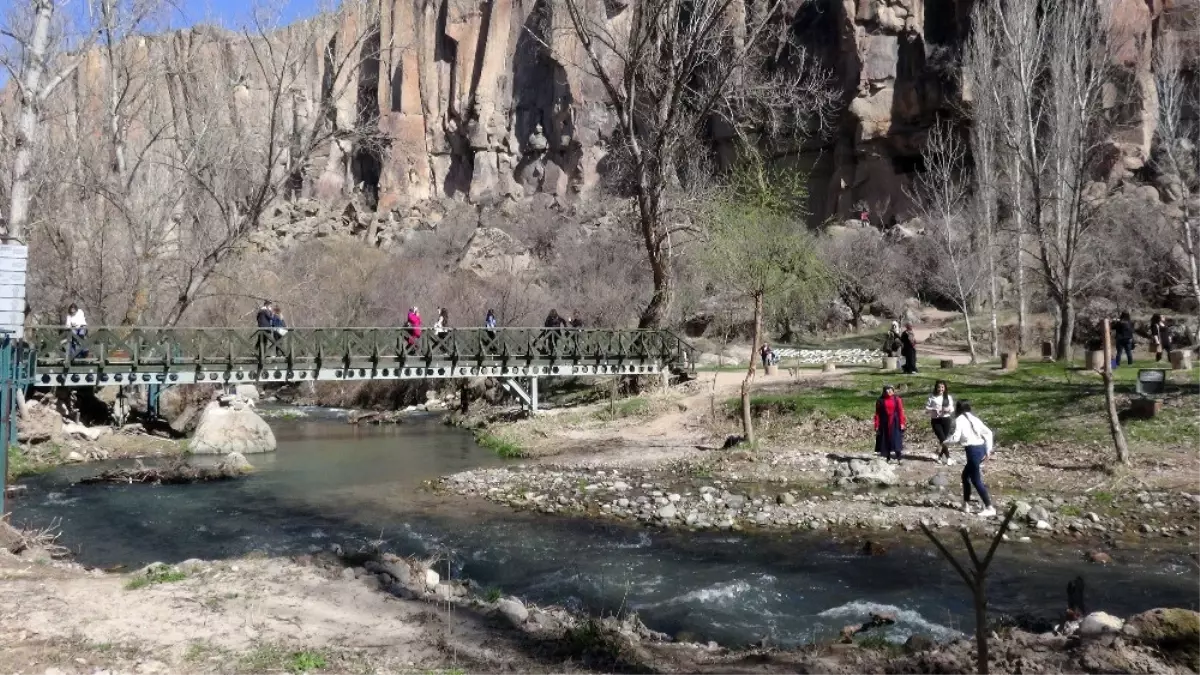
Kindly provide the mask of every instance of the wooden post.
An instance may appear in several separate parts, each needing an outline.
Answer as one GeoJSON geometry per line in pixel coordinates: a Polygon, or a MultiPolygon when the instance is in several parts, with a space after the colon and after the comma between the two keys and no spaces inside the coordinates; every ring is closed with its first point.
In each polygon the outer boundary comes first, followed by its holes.
{"type": "Polygon", "coordinates": [[[1110,433],[1113,439],[1118,462],[1128,464],[1128,450],[1116,406],[1112,368],[1112,358],[1113,352],[1110,320],[1105,318],[1102,327],[1103,332],[1104,362],[1101,370],[1105,386],[1105,395],[1110,433]]]}
{"type": "Polygon", "coordinates": [[[1002,369],[1007,371],[1016,370],[1018,363],[1018,355],[1014,352],[1004,352],[1001,356],[1001,361],[1002,369]]]}
{"type": "Polygon", "coordinates": [[[952,369],[955,365],[953,359],[944,359],[939,361],[940,369],[952,369]]]}

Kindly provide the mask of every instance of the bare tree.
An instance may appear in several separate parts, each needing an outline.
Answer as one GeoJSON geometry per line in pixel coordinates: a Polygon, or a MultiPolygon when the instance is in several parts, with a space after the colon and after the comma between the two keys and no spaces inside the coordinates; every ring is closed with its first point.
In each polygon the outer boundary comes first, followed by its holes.
{"type": "MultiPolygon", "coordinates": [[[[993,358],[999,357],[999,311],[997,253],[995,241],[997,218],[1000,131],[1004,112],[997,103],[996,89],[999,85],[996,70],[1001,57],[993,13],[982,5],[975,12],[975,21],[967,46],[963,72],[966,88],[970,93],[970,145],[975,185],[974,195],[986,252],[986,261],[991,338],[991,354],[993,358]]],[[[1023,345],[1016,346],[1018,353],[1023,345]]]]}
{"type": "Polygon", "coordinates": [[[629,4],[618,10],[630,14],[622,20],[611,20],[605,3],[594,0],[565,0],[572,29],[585,56],[584,70],[603,85],[615,114],[614,152],[626,165],[626,182],[636,201],[638,227],[651,272],[654,293],[638,321],[642,327],[660,326],[668,317],[676,294],[673,261],[679,237],[692,233],[691,219],[680,213],[675,187],[694,179],[695,159],[706,155],[702,147],[718,128],[729,137],[741,135],[758,139],[821,130],[836,101],[828,73],[815,67],[801,50],[777,39],[786,23],[783,0],[767,0],[750,4],[740,0],[650,0],[629,4]]]}
{"type": "Polygon", "coordinates": [[[935,236],[938,246],[938,267],[930,279],[938,289],[951,297],[964,315],[968,347],[972,364],[978,361],[971,316],[971,309],[979,287],[988,274],[986,250],[982,251],[976,229],[981,228],[977,219],[972,217],[970,200],[972,196],[962,175],[966,164],[966,148],[948,122],[938,122],[929,132],[924,151],[926,169],[911,190],[906,190],[919,216],[935,236]]]}
{"type": "Polygon", "coordinates": [[[1200,5],[1193,4],[1190,16],[1180,11],[1182,25],[1161,34],[1155,44],[1154,71],[1158,95],[1159,114],[1152,160],[1166,200],[1180,205],[1179,242],[1183,248],[1188,276],[1187,283],[1196,301],[1200,305],[1200,122],[1195,116],[1200,107],[1200,83],[1193,72],[1190,82],[1185,72],[1184,54],[1200,48],[1200,5]]]}
{"type": "Polygon", "coordinates": [[[1038,140],[1042,111],[1038,97],[1039,83],[1044,67],[1047,33],[1040,21],[1040,0],[1004,0],[1000,2],[977,3],[973,15],[973,40],[971,49],[981,58],[994,51],[998,56],[996,71],[986,87],[975,94],[977,98],[988,97],[988,105],[996,110],[1005,141],[1001,148],[1003,157],[1000,164],[1007,188],[1005,196],[1013,209],[1012,228],[1013,240],[1012,259],[1017,295],[1018,339],[1017,352],[1024,353],[1028,332],[1028,287],[1023,243],[1031,219],[1039,217],[1040,209],[1030,190],[1033,177],[1041,174],[1042,156],[1038,140]],[[995,42],[995,46],[980,44],[985,38],[995,42]]]}
{"type": "Polygon", "coordinates": [[[7,216],[3,240],[7,243],[16,242],[25,243],[30,214],[32,173],[35,160],[35,146],[38,142],[40,118],[39,111],[45,101],[67,77],[73,73],[80,63],[79,56],[59,60],[55,52],[56,40],[52,32],[57,6],[56,0],[32,0],[32,17],[18,17],[7,27],[0,26],[0,36],[14,42],[17,59],[6,58],[4,64],[17,90],[18,108],[11,181],[8,193],[7,216]],[[42,81],[47,71],[51,72],[50,79],[42,81]]]}
{"type": "Polygon", "coordinates": [[[989,655],[986,582],[988,568],[1016,512],[1017,506],[1015,502],[1009,509],[998,530],[993,536],[986,554],[980,559],[965,527],[959,531],[969,557],[970,566],[960,563],[924,522],[920,523],[921,530],[948,562],[952,565],[972,594],[976,623],[975,630],[977,654],[977,672],[986,675],[989,671],[989,655]]]}
{"type": "Polygon", "coordinates": [[[838,234],[827,240],[822,247],[823,255],[835,293],[850,311],[852,325],[856,330],[860,328],[863,315],[875,305],[900,306],[905,292],[901,281],[905,278],[902,272],[905,262],[895,246],[878,232],[872,229],[861,229],[838,234]]]}

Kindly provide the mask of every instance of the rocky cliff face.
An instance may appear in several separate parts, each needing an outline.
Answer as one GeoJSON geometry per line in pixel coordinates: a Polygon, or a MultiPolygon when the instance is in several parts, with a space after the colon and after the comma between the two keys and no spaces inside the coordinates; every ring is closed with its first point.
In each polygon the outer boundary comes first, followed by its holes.
{"type": "MultiPolygon", "coordinates": [[[[341,201],[360,191],[381,220],[402,221],[421,203],[445,198],[485,205],[545,194],[567,202],[594,189],[602,173],[611,121],[603,90],[579,65],[584,59],[561,0],[375,0],[372,10],[316,19],[311,56],[302,61],[293,94],[293,121],[299,125],[314,111],[312,102],[335,91],[335,124],[347,129],[366,120],[380,129],[383,143],[334,142],[307,168],[300,193],[327,203],[341,201]],[[359,71],[337,74],[321,51],[328,45],[336,55],[355,48],[369,55],[359,71]],[[355,78],[351,86],[331,87],[330,79],[355,78]]],[[[905,218],[904,188],[921,165],[918,151],[925,131],[937,114],[959,104],[953,63],[967,33],[972,0],[810,0],[797,5],[791,16],[793,33],[835,71],[847,108],[837,134],[803,160],[814,176],[814,210],[818,217],[845,214],[865,204],[878,219],[905,218]]],[[[210,29],[195,29],[137,41],[147,60],[172,63],[153,87],[164,98],[155,115],[178,115],[204,93],[188,89],[198,70],[228,83],[230,115],[253,121],[258,91],[254,82],[241,80],[245,55],[230,47],[229,39],[210,29]]],[[[1118,57],[1131,74],[1129,91],[1112,93],[1112,106],[1121,105],[1128,123],[1115,143],[1121,158],[1114,171],[1136,171],[1146,160],[1154,130],[1155,96],[1149,52],[1165,0],[1119,0],[1122,31],[1127,31],[1129,48],[1118,57]]],[[[103,116],[103,61],[91,58],[74,76],[74,110],[103,116]]],[[[627,3],[589,0],[588,9],[620,22],[627,3]]]]}

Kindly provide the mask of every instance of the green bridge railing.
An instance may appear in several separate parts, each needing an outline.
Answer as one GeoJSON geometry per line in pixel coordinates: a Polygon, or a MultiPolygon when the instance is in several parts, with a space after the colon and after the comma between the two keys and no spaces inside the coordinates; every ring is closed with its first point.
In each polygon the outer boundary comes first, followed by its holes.
{"type": "Polygon", "coordinates": [[[440,333],[424,327],[419,336],[407,328],[289,328],[284,335],[257,328],[149,328],[107,327],[91,328],[82,337],[63,327],[34,327],[26,330],[26,340],[37,352],[36,383],[46,385],[75,385],[150,382],[188,383],[202,381],[372,379],[495,376],[563,376],[654,373],[695,370],[696,350],[670,330],[551,329],[543,328],[456,328],[440,333]]]}

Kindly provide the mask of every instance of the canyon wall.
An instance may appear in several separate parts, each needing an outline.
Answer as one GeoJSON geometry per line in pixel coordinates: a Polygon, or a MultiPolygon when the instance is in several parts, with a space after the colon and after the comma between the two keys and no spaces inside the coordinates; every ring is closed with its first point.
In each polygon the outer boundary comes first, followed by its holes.
{"type": "MultiPolygon", "coordinates": [[[[565,202],[595,191],[603,171],[612,119],[603,88],[581,65],[585,60],[561,0],[375,0],[367,9],[320,17],[281,33],[310,35],[304,58],[297,60],[288,124],[303,127],[321,96],[335,96],[333,122],[346,131],[364,123],[377,126],[381,138],[364,144],[348,133],[327,145],[306,167],[296,194],[332,204],[359,195],[382,217],[404,219],[429,200],[451,199],[485,206],[544,194],[565,202]],[[338,72],[337,59],[369,55],[359,69],[338,72]]],[[[799,160],[812,172],[814,215],[842,217],[864,205],[880,220],[905,219],[905,187],[921,166],[920,149],[924,133],[937,115],[960,107],[954,63],[967,35],[972,0],[812,0],[795,4],[790,16],[792,33],[834,71],[846,105],[836,132],[799,160]]],[[[233,35],[209,27],[135,39],[135,46],[145,63],[167,63],[146,85],[156,103],[144,108],[160,118],[181,117],[199,104],[228,107],[228,117],[244,125],[259,124],[265,86],[245,77],[247,54],[234,46],[233,35]]],[[[1150,52],[1165,0],[1118,0],[1125,47],[1117,57],[1131,75],[1127,91],[1112,91],[1111,105],[1122,107],[1125,124],[1113,142],[1118,154],[1113,176],[1139,170],[1149,155],[1156,109],[1150,52]]],[[[91,54],[63,92],[76,119],[105,119],[105,60],[91,54]]],[[[626,0],[584,0],[587,9],[615,24],[629,18],[626,0]]]]}

